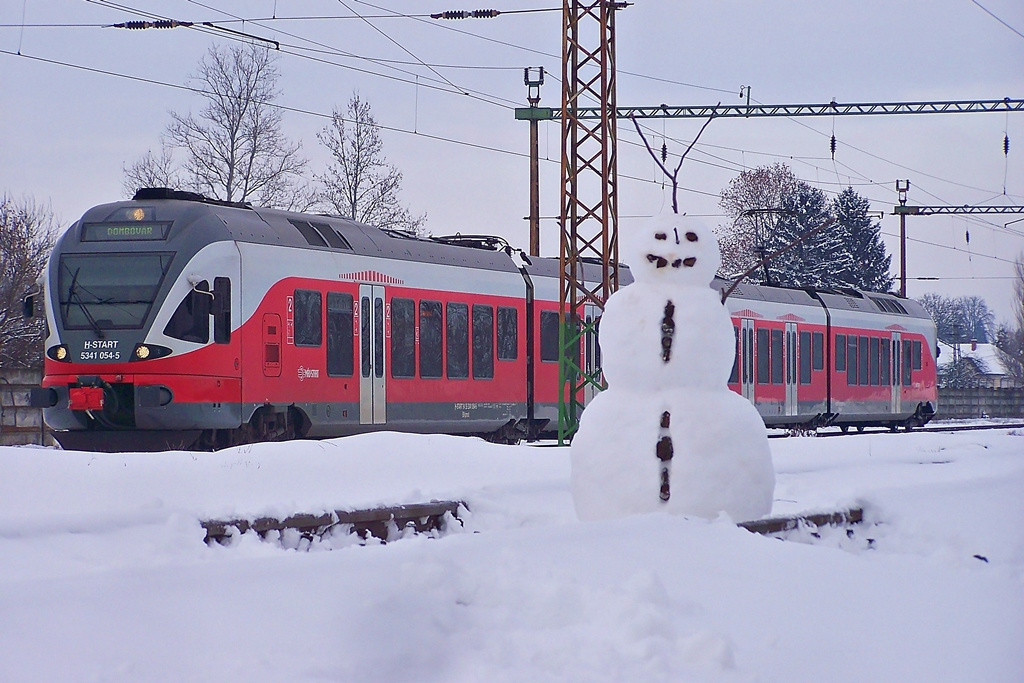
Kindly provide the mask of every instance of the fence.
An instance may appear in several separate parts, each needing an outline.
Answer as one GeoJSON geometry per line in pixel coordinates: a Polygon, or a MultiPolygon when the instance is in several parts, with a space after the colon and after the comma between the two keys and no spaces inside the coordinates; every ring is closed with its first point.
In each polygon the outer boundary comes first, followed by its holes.
{"type": "Polygon", "coordinates": [[[1005,389],[983,388],[939,388],[939,408],[936,416],[938,419],[991,417],[996,418],[1024,418],[1024,388],[1005,389]]]}
{"type": "Polygon", "coordinates": [[[40,385],[42,369],[0,368],[0,445],[17,445],[32,444],[52,445],[53,441],[44,423],[41,409],[28,407],[30,390],[40,385]]]}

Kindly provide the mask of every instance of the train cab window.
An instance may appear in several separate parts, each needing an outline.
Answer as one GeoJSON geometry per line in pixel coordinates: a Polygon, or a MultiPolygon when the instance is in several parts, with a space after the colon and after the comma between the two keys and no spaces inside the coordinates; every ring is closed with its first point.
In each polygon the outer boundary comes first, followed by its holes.
{"type": "Polygon", "coordinates": [[[214,318],[214,341],[218,344],[225,344],[230,343],[231,335],[231,283],[229,278],[223,277],[215,277],[213,299],[211,305],[214,318]]]}
{"type": "Polygon", "coordinates": [[[784,362],[783,347],[783,330],[771,330],[771,383],[779,385],[783,384],[783,366],[784,362]]]}
{"type": "Polygon", "coordinates": [[[551,311],[541,311],[540,316],[540,332],[541,360],[547,362],[559,362],[559,317],[557,312],[551,311]]]}
{"type": "Polygon", "coordinates": [[[733,326],[734,332],[734,361],[728,383],[733,384],[739,382],[739,363],[740,359],[739,352],[739,328],[735,325],[733,326]]]}
{"type": "Polygon", "coordinates": [[[494,306],[474,304],[472,308],[472,344],[473,350],[472,369],[473,379],[490,379],[494,377],[494,306]]]}
{"type": "Polygon", "coordinates": [[[207,279],[195,284],[185,296],[175,310],[164,330],[164,334],[173,338],[196,343],[205,344],[209,342],[211,305],[215,295],[210,292],[209,283],[207,279]]]}
{"type": "Polygon", "coordinates": [[[869,385],[878,387],[880,378],[880,363],[879,365],[880,350],[879,339],[876,337],[871,337],[869,341],[869,385]]]}
{"type": "Polygon", "coordinates": [[[843,372],[846,370],[847,350],[846,335],[837,334],[835,340],[835,372],[843,372]]]}
{"type": "Polygon", "coordinates": [[[770,331],[766,329],[757,329],[757,384],[769,384],[771,379],[770,366],[770,331]]]}
{"type": "Polygon", "coordinates": [[[319,347],[322,342],[322,297],[321,292],[313,290],[301,290],[297,289],[294,293],[294,342],[296,346],[319,347]]]}
{"type": "Polygon", "coordinates": [[[415,376],[415,303],[413,299],[393,298],[391,304],[391,362],[392,376],[398,378],[410,378],[415,376]]]}
{"type": "Polygon", "coordinates": [[[851,335],[847,337],[847,361],[846,365],[847,373],[847,384],[850,386],[857,386],[859,377],[858,368],[858,337],[851,335]]]}
{"type": "Polygon", "coordinates": [[[342,377],[351,377],[354,372],[353,304],[353,295],[335,292],[328,292],[327,297],[327,372],[329,376],[342,377]]]}
{"type": "Polygon", "coordinates": [[[497,313],[497,360],[516,360],[518,356],[518,332],[517,309],[513,307],[507,307],[499,306],[497,313]]]}
{"type": "Polygon", "coordinates": [[[912,362],[913,370],[922,370],[922,345],[920,341],[912,341],[912,362]]]}
{"type": "Polygon", "coordinates": [[[800,378],[799,380],[801,384],[811,384],[812,364],[811,341],[811,333],[807,331],[801,331],[799,335],[799,366],[800,378]]]}
{"type": "Polygon", "coordinates": [[[461,303],[448,303],[446,307],[446,376],[450,379],[461,379],[469,377],[469,320],[468,305],[461,303]]]}
{"type": "Polygon", "coordinates": [[[420,335],[419,356],[420,378],[442,378],[443,354],[442,350],[443,334],[442,303],[438,301],[421,300],[419,306],[419,329],[420,335]]]}
{"type": "Polygon", "coordinates": [[[819,371],[824,369],[824,335],[820,332],[814,332],[812,335],[813,370],[819,371]]]}

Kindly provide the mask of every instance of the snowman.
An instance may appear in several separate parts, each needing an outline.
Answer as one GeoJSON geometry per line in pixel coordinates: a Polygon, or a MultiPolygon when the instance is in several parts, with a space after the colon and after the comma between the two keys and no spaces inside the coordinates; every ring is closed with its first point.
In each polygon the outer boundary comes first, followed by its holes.
{"type": "Polygon", "coordinates": [[[709,286],[721,262],[715,234],[687,216],[664,212],[621,242],[621,252],[635,280],[609,297],[600,325],[603,371],[609,388],[594,398],[583,413],[571,449],[571,489],[579,519],[604,519],[659,511],[713,518],[724,512],[737,522],[759,518],[770,512],[774,487],[774,473],[764,425],[754,406],[726,386],[736,353],[732,322],[719,294],[709,286]]]}

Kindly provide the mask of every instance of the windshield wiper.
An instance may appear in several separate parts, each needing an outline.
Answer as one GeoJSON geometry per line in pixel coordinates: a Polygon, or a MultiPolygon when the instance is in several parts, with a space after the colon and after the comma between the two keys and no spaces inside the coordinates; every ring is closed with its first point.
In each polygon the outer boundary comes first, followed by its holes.
{"type": "MultiPolygon", "coordinates": [[[[68,290],[68,307],[72,303],[78,305],[87,321],[98,337],[102,339],[105,338],[105,334],[79,295],[77,289],[77,281],[81,267],[79,267],[74,274],[68,290]]],[[[66,310],[65,317],[68,314],[66,310]]]]}

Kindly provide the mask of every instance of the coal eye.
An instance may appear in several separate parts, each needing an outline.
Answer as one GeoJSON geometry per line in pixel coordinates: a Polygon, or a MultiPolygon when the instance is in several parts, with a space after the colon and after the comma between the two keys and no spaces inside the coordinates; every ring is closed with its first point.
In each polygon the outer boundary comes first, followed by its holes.
{"type": "Polygon", "coordinates": [[[662,241],[668,240],[667,239],[667,234],[662,232],[661,232],[655,234],[655,239],[662,241]]]}
{"type": "Polygon", "coordinates": [[[686,235],[686,239],[690,242],[697,242],[698,240],[698,235],[693,232],[687,232],[686,235]]]}

